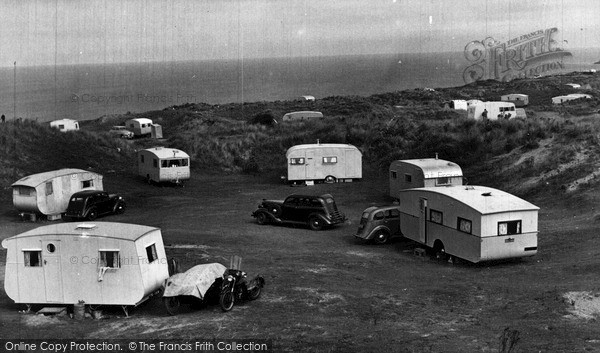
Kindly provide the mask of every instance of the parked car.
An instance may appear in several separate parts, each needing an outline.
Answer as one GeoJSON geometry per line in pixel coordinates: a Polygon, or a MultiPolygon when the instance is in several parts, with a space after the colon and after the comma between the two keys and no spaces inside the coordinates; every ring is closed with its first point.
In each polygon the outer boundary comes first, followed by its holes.
{"type": "Polygon", "coordinates": [[[110,214],[119,214],[125,212],[126,204],[124,199],[122,196],[115,194],[109,194],[105,191],[97,190],[85,190],[73,194],[70,199],[67,209],[63,217],[65,220],[76,219],[80,219],[95,220],[98,216],[110,214]]]}
{"type": "Polygon", "coordinates": [[[387,206],[373,206],[368,208],[363,211],[357,232],[354,237],[363,239],[366,241],[372,241],[377,244],[384,244],[392,237],[401,235],[400,226],[400,213],[398,205],[391,205],[387,206]]]}
{"type": "Polygon", "coordinates": [[[262,225],[270,223],[279,224],[294,224],[307,225],[313,230],[320,230],[327,226],[343,223],[346,219],[344,214],[339,211],[331,194],[326,194],[318,196],[302,195],[289,195],[285,200],[264,200],[258,205],[258,209],[251,214],[256,218],[258,223],[262,225]]]}
{"type": "Polygon", "coordinates": [[[134,133],[131,131],[126,129],[126,126],[114,126],[109,130],[109,134],[110,134],[115,137],[131,139],[134,137],[134,133]]]}

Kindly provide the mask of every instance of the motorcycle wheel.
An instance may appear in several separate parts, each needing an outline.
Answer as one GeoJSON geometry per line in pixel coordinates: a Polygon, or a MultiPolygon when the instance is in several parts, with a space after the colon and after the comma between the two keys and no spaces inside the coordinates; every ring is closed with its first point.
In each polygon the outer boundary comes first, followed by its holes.
{"type": "Polygon", "coordinates": [[[226,312],[231,310],[233,308],[234,304],[234,298],[233,294],[231,290],[225,290],[227,291],[223,291],[220,295],[219,302],[222,309],[222,310],[226,312]]]}
{"type": "Polygon", "coordinates": [[[261,293],[262,289],[262,288],[258,285],[248,292],[248,299],[250,300],[254,300],[258,299],[261,293]]]}
{"type": "Polygon", "coordinates": [[[165,297],[163,298],[163,302],[168,313],[173,316],[177,315],[179,312],[181,307],[181,303],[179,298],[175,296],[173,297],[165,297]]]}

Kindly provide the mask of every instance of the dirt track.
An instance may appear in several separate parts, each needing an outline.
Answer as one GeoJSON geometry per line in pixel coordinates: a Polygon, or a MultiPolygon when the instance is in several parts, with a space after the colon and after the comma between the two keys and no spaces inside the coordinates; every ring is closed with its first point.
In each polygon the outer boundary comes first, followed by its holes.
{"type": "MultiPolygon", "coordinates": [[[[243,256],[243,267],[250,275],[261,273],[267,284],[260,300],[235,307],[230,313],[224,313],[216,306],[187,311],[176,317],[168,317],[159,300],[153,300],[137,308],[125,319],[118,308],[105,309],[106,319],[77,322],[67,317],[51,318],[19,313],[23,306],[16,305],[0,290],[0,337],[75,338],[272,338],[277,351],[331,351],[498,352],[500,336],[505,328],[519,331],[517,346],[521,352],[600,351],[600,330],[596,323],[598,314],[591,303],[600,289],[597,276],[600,259],[600,241],[597,237],[593,211],[577,209],[576,203],[567,205],[554,200],[529,200],[541,207],[540,218],[539,255],[526,259],[476,265],[462,262],[452,265],[413,255],[414,243],[401,239],[384,246],[363,244],[354,240],[353,236],[362,210],[371,204],[388,202],[385,176],[367,175],[362,182],[297,188],[279,184],[275,177],[268,180],[250,176],[196,175],[184,188],[147,186],[132,175],[106,175],[105,190],[123,192],[130,206],[124,215],[106,217],[102,220],[151,225],[161,227],[168,255],[179,259],[184,270],[198,263],[219,262],[227,265],[230,255],[243,256]],[[293,192],[331,193],[350,220],[346,225],[316,233],[301,227],[258,226],[250,215],[261,198],[282,198],[293,192]],[[587,316],[576,314],[585,307],[587,316]]],[[[42,224],[21,222],[9,202],[3,202],[0,212],[1,239],[42,224]]],[[[0,249],[0,273],[3,284],[5,249],[0,249]]]]}

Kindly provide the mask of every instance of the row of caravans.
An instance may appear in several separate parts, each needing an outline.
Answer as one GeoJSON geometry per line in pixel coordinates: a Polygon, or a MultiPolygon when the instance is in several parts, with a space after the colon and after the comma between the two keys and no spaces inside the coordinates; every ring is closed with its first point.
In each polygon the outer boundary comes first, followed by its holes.
{"type": "Polygon", "coordinates": [[[388,236],[400,235],[431,248],[435,253],[453,256],[473,262],[532,256],[537,253],[538,222],[538,207],[518,197],[497,189],[483,186],[463,185],[462,169],[454,163],[436,158],[396,161],[391,164],[389,171],[390,195],[399,201],[397,206],[380,208],[372,207],[366,209],[362,217],[357,237],[363,238],[380,233],[386,240],[388,236]]]}
{"type": "Polygon", "coordinates": [[[443,253],[461,258],[473,262],[519,257],[533,256],[537,253],[538,215],[538,207],[509,193],[488,187],[463,185],[462,169],[455,163],[435,158],[395,161],[390,165],[389,172],[390,196],[399,200],[397,218],[399,234],[433,249],[436,253],[443,253]]]}
{"type": "MultiPolygon", "coordinates": [[[[2,245],[7,251],[5,278],[5,289],[8,296],[17,303],[32,304],[59,304],[83,302],[89,305],[121,305],[127,314],[127,307],[138,305],[153,295],[159,293],[162,285],[169,275],[163,241],[159,229],[140,225],[106,222],[77,224],[69,223],[40,227],[3,240],[2,245]]],[[[454,163],[437,159],[429,159],[397,161],[390,166],[390,190],[400,201],[399,205],[381,218],[390,223],[397,222],[398,234],[441,252],[473,262],[533,255],[537,252],[537,207],[517,197],[496,189],[479,186],[464,186],[460,167],[454,163]],[[391,184],[396,183],[402,178],[402,183],[397,189],[391,184]]]]}
{"type": "MultiPolygon", "coordinates": [[[[40,215],[44,215],[50,220],[57,220],[66,211],[71,194],[85,190],[103,190],[103,176],[97,173],[80,169],[68,168],[30,175],[22,178],[12,184],[13,204],[22,217],[28,217],[34,220],[40,215]]],[[[171,182],[178,183],[190,179],[190,158],[188,154],[178,149],[159,147],[146,149],[138,152],[138,174],[149,182],[171,182]]]]}
{"type": "MultiPolygon", "coordinates": [[[[15,303],[28,304],[63,304],[84,303],[88,305],[117,305],[122,307],[126,315],[129,307],[135,307],[155,295],[160,294],[162,287],[169,275],[169,269],[160,229],[141,225],[110,222],[64,223],[39,227],[3,240],[2,245],[7,251],[4,286],[7,294],[15,303]]],[[[66,210],[71,194],[81,190],[103,190],[103,178],[100,174],[78,169],[62,169],[55,171],[35,174],[23,178],[12,184],[14,205],[21,213],[42,214],[59,217],[66,210]]],[[[139,174],[154,181],[180,181],[189,178],[189,156],[180,150],[158,147],[138,152],[139,174]]]]}

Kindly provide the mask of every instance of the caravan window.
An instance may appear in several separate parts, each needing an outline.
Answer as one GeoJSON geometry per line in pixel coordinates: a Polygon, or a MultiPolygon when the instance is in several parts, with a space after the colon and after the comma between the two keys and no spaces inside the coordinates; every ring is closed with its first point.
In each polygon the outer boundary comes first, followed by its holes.
{"type": "Polygon", "coordinates": [[[149,245],[151,246],[146,247],[146,251],[148,259],[148,263],[151,263],[158,259],[156,248],[155,244],[149,245]]]}
{"type": "Polygon", "coordinates": [[[27,267],[41,267],[41,250],[24,250],[24,265],[27,267]]]}
{"type": "Polygon", "coordinates": [[[144,163],[144,155],[139,156],[141,157],[140,161],[142,162],[140,163],[144,163]]]}
{"type": "Polygon", "coordinates": [[[337,163],[337,157],[333,156],[335,157],[323,157],[323,164],[333,164],[337,163]]]}
{"type": "Polygon", "coordinates": [[[52,182],[47,182],[46,185],[46,195],[52,195],[53,193],[53,187],[52,182]]]}
{"type": "Polygon", "coordinates": [[[86,181],[82,181],[82,188],[84,188],[93,187],[94,183],[93,185],[93,180],[84,180],[86,181]]]}
{"type": "Polygon", "coordinates": [[[188,160],[186,159],[169,159],[167,160],[162,160],[161,163],[161,167],[163,168],[178,167],[183,166],[187,166],[188,164],[188,160]]]}
{"type": "Polygon", "coordinates": [[[305,164],[305,159],[303,158],[290,158],[290,164],[293,165],[301,165],[305,164]]]}
{"type": "Polygon", "coordinates": [[[158,161],[157,159],[153,159],[153,167],[158,168],[158,161]]]}
{"type": "Polygon", "coordinates": [[[99,251],[100,257],[99,266],[102,267],[116,268],[120,268],[120,266],[119,251],[112,250],[106,251],[101,250],[99,251]]]}
{"type": "Polygon", "coordinates": [[[448,185],[450,184],[450,180],[449,177],[438,177],[436,180],[436,185],[448,185]]]}
{"type": "Polygon", "coordinates": [[[462,232],[464,232],[470,234],[472,233],[472,222],[469,220],[458,217],[457,220],[457,229],[462,232]]]}
{"type": "Polygon", "coordinates": [[[430,210],[430,221],[435,223],[442,224],[443,224],[443,213],[439,211],[431,209],[430,210]]]}
{"type": "Polygon", "coordinates": [[[390,174],[391,174],[391,178],[393,179],[397,179],[397,172],[395,171],[391,171],[390,174]]]}
{"type": "Polygon", "coordinates": [[[59,130],[64,130],[65,129],[65,125],[63,124],[59,124],[59,130]]]}
{"type": "Polygon", "coordinates": [[[521,234],[521,220],[518,220],[514,221],[498,222],[498,235],[506,235],[521,234]]]}
{"type": "Polygon", "coordinates": [[[405,182],[410,183],[412,182],[412,175],[410,174],[405,174],[405,182]]]}
{"type": "Polygon", "coordinates": [[[17,186],[18,194],[22,196],[30,196],[35,195],[35,189],[31,187],[23,186],[17,186]]]}

